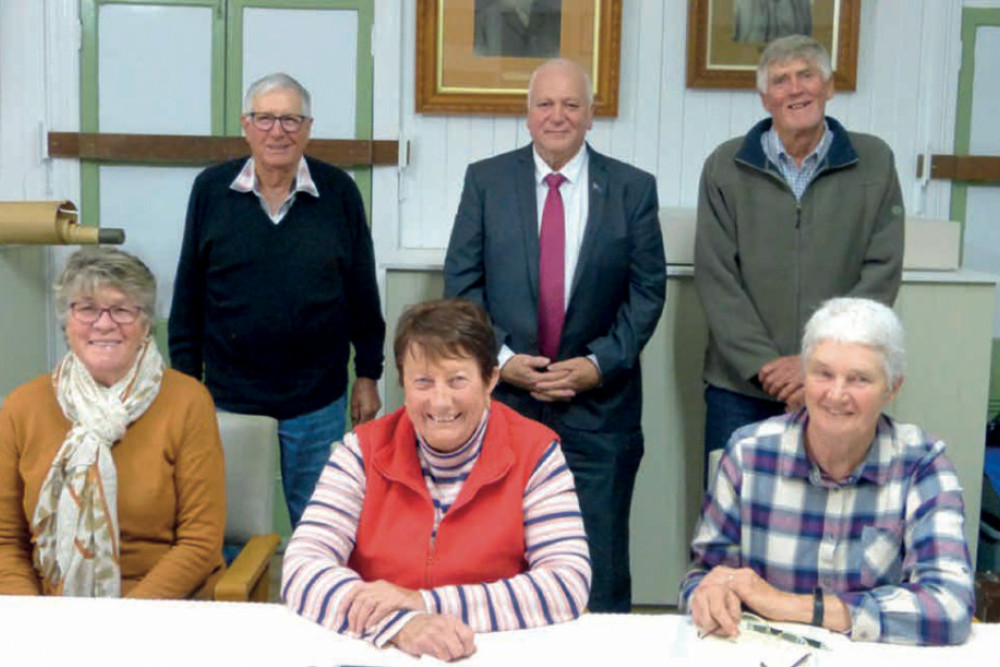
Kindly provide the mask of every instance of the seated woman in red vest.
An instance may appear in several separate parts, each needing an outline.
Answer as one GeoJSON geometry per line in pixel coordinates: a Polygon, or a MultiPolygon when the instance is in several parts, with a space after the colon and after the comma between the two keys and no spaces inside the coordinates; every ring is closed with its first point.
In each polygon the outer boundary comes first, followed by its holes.
{"type": "Polygon", "coordinates": [[[354,429],[333,452],[284,556],[282,594],[290,609],[333,630],[383,645],[391,643],[407,653],[454,661],[475,652],[473,633],[541,626],[577,618],[588,600],[591,576],[589,553],[573,480],[554,432],[489,398],[499,376],[495,338],[485,312],[466,300],[450,299],[415,305],[401,316],[394,343],[396,363],[405,393],[405,407],[354,429]]]}

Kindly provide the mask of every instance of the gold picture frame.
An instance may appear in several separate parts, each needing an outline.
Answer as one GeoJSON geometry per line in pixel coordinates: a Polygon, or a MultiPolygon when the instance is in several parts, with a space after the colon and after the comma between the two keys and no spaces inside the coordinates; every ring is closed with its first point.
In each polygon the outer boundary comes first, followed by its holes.
{"type": "Polygon", "coordinates": [[[828,49],[834,69],[835,90],[853,92],[856,88],[860,0],[786,0],[785,9],[777,19],[773,14],[765,16],[761,7],[768,5],[773,12],[774,0],[689,0],[687,48],[687,88],[756,88],[756,66],[767,40],[800,31],[813,36],[828,49]]]}
{"type": "Polygon", "coordinates": [[[416,112],[421,113],[499,114],[524,115],[529,77],[534,68],[549,58],[559,56],[577,61],[590,72],[594,85],[594,111],[597,116],[617,116],[621,33],[621,0],[536,0],[532,3],[513,0],[417,0],[416,72],[416,112]],[[518,18],[514,4],[525,10],[518,18]]]}

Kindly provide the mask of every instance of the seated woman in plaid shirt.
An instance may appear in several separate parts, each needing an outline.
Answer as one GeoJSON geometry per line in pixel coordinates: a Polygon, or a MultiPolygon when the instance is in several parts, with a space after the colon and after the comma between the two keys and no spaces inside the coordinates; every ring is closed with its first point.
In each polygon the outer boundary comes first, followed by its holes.
{"type": "Polygon", "coordinates": [[[741,606],[774,621],[808,622],[848,634],[854,640],[933,645],[962,643],[968,636],[974,604],[972,567],[963,529],[963,501],[956,471],[946,455],[944,443],[914,425],[897,423],[882,412],[901,388],[905,361],[902,326],[893,312],[884,305],[865,299],[841,298],[827,301],[806,325],[802,354],[805,382],[805,408],[735,431],[723,454],[691,544],[693,562],[681,586],[681,601],[699,630],[726,636],[737,634],[741,606]]]}

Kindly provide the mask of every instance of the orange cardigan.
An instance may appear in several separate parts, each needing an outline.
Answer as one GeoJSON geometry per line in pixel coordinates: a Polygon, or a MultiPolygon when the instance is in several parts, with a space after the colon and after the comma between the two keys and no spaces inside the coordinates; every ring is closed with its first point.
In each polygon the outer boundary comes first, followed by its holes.
{"type": "MultiPolygon", "coordinates": [[[[143,415],[129,426],[124,437],[111,450],[117,472],[123,596],[154,598],[182,598],[190,596],[210,578],[222,572],[221,548],[225,522],[225,483],[224,462],[213,403],[206,389],[197,380],[167,369],[158,396],[143,415]]],[[[34,569],[30,526],[41,485],[70,426],[57,402],[50,375],[46,374],[18,388],[5,400],[0,413],[0,594],[51,594],[34,569]]]]}
{"type": "Polygon", "coordinates": [[[493,400],[483,446],[478,459],[432,541],[434,509],[420,466],[414,429],[403,408],[382,419],[369,422],[355,429],[363,455],[366,477],[366,491],[349,566],[366,581],[381,579],[411,589],[429,589],[443,585],[480,583],[509,578],[527,570],[523,523],[523,492],[528,481],[544,451],[557,437],[553,431],[493,400]]]}

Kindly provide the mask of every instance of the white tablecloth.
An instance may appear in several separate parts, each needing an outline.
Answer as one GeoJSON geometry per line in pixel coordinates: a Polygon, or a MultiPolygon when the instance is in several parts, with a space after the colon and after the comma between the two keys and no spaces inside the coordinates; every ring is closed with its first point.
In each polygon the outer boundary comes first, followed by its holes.
{"type": "MultiPolygon", "coordinates": [[[[94,600],[0,597],[0,665],[135,667],[159,666],[184,667],[216,666],[253,667],[334,667],[338,665],[412,666],[445,664],[432,659],[415,660],[394,649],[378,650],[360,641],[344,638],[301,618],[280,605],[170,601],[94,600]]],[[[787,667],[805,652],[792,644],[746,638],[736,642],[711,638],[700,640],[686,617],[671,615],[590,615],[571,623],[525,631],[478,635],[477,653],[461,664],[471,667],[590,666],[620,667],[673,664],[747,666],[787,667]]],[[[833,648],[821,653],[805,665],[880,665],[884,667],[965,667],[997,663],[1000,656],[1000,625],[974,625],[971,642],[957,648],[920,648],[853,643],[843,637],[809,628],[833,648]]]]}

